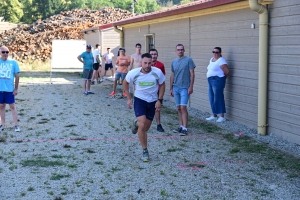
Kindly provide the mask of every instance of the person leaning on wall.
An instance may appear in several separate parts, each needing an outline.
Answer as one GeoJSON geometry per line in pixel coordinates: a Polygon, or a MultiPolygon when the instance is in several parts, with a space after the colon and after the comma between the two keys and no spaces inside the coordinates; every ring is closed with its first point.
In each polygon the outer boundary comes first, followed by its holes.
{"type": "Polygon", "coordinates": [[[210,60],[209,64],[207,68],[208,90],[208,95],[212,111],[212,116],[211,116],[205,120],[209,121],[216,120],[216,122],[222,122],[226,121],[224,115],[226,112],[224,96],[224,90],[226,82],[226,80],[228,77],[229,73],[229,69],[226,61],[222,56],[222,49],[219,47],[215,47],[212,52],[213,56],[210,60]],[[218,119],[218,115],[220,115],[219,117],[218,119]]]}

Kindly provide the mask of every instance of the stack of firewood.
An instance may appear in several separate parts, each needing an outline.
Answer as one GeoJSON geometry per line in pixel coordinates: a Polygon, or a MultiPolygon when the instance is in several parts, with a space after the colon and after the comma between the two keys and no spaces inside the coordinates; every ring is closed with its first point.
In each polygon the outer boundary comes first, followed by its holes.
{"type": "Polygon", "coordinates": [[[113,22],[132,17],[132,15],[129,11],[116,8],[104,8],[100,10],[78,9],[62,12],[60,14],[52,16],[44,20],[38,20],[30,25],[20,25],[16,28],[8,30],[0,34],[0,46],[4,45],[9,47],[14,59],[24,62],[34,60],[47,61],[50,57],[52,49],[52,40],[65,40],[72,39],[79,40],[84,38],[81,32],[84,29],[93,27],[113,22]]]}

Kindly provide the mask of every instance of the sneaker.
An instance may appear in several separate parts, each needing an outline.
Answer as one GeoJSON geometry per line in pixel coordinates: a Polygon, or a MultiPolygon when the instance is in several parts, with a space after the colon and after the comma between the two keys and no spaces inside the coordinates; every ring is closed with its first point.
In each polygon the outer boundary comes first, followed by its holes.
{"type": "Polygon", "coordinates": [[[208,118],[205,119],[208,121],[217,120],[217,117],[211,116],[208,118]]]}
{"type": "Polygon", "coordinates": [[[187,136],[188,134],[188,130],[186,128],[184,131],[183,129],[180,133],[180,136],[187,136]]]}
{"type": "Polygon", "coordinates": [[[101,79],[98,81],[99,83],[103,82],[103,79],[101,79]]]}
{"type": "Polygon", "coordinates": [[[91,83],[91,85],[94,85],[95,84],[92,80],[91,83]]]}
{"type": "Polygon", "coordinates": [[[91,94],[96,94],[93,92],[89,91],[86,93],[91,94]]]}
{"type": "Polygon", "coordinates": [[[127,97],[127,95],[124,91],[123,96],[123,97],[127,97]]]}
{"type": "Polygon", "coordinates": [[[181,133],[182,131],[182,127],[181,126],[179,127],[178,128],[173,130],[174,133],[181,133]]]}
{"type": "Polygon", "coordinates": [[[143,154],[142,158],[143,162],[148,162],[149,160],[149,155],[148,150],[143,150],[143,154]]]}
{"type": "Polygon", "coordinates": [[[114,96],[116,94],[113,90],[113,92],[111,92],[110,96],[114,96]]]}
{"type": "Polygon", "coordinates": [[[137,119],[135,119],[131,128],[132,133],[135,134],[137,133],[138,129],[137,119]]]}
{"type": "Polygon", "coordinates": [[[83,92],[84,95],[88,95],[88,92],[83,92]]]}
{"type": "Polygon", "coordinates": [[[17,126],[14,127],[15,132],[20,132],[20,128],[17,126]]]}
{"type": "Polygon", "coordinates": [[[221,122],[225,122],[227,120],[223,117],[219,117],[217,121],[215,121],[220,123],[221,122]]]}
{"type": "Polygon", "coordinates": [[[164,132],[164,130],[161,124],[160,124],[158,125],[157,126],[157,131],[162,132],[164,132]]]}
{"type": "Polygon", "coordinates": [[[4,126],[2,125],[0,125],[0,131],[4,131],[4,126]]]}

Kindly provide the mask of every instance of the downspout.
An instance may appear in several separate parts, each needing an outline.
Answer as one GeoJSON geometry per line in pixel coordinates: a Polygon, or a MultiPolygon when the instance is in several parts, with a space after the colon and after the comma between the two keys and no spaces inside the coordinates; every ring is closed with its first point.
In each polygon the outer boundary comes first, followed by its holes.
{"type": "Polygon", "coordinates": [[[115,30],[118,34],[119,32],[120,42],[120,47],[124,47],[124,34],[123,30],[120,29],[116,26],[114,26],[114,32],[115,30]]]}
{"type": "Polygon", "coordinates": [[[266,7],[258,3],[258,0],[249,0],[249,4],[251,9],[252,10],[258,13],[259,13],[259,58],[258,81],[258,126],[257,130],[259,134],[264,135],[266,135],[267,131],[266,130],[268,125],[267,122],[267,89],[268,67],[268,23],[269,25],[268,16],[268,11],[266,7]]]}

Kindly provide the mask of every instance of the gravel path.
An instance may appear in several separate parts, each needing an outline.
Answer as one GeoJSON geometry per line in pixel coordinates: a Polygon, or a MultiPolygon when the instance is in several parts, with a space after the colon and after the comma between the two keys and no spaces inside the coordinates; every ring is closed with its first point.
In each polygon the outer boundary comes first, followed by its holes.
{"type": "Polygon", "coordinates": [[[109,98],[113,82],[107,81],[91,87],[96,94],[86,96],[82,94],[81,81],[77,74],[54,74],[53,84],[49,84],[49,78],[44,78],[47,74],[36,75],[23,73],[21,80],[21,84],[17,98],[17,106],[19,113],[21,133],[14,133],[10,110],[7,114],[7,127],[0,135],[0,199],[111,199],[247,199],[300,199],[300,160],[266,146],[247,137],[247,135],[270,145],[276,146],[286,151],[293,150],[293,155],[300,155],[299,146],[281,140],[273,136],[262,137],[256,134],[254,130],[230,121],[217,126],[213,123],[206,123],[203,119],[209,114],[193,109],[189,109],[191,116],[190,122],[191,126],[189,136],[181,137],[171,132],[177,125],[177,116],[172,102],[165,101],[162,113],[162,123],[166,131],[162,133],[157,132],[155,121],[150,129],[149,134],[149,144],[150,162],[144,164],[141,160],[142,151],[137,136],[131,133],[130,126],[134,117],[133,110],[126,109],[126,99],[109,98]],[[234,137],[233,133],[242,132],[243,137],[234,137]]]}

